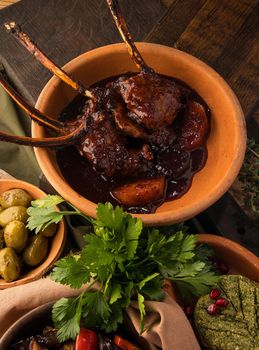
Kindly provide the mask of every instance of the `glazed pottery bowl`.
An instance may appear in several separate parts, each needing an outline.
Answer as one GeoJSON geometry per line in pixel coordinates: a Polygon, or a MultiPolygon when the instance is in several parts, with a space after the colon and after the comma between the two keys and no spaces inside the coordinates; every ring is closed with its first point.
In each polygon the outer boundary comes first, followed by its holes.
{"type": "MultiPolygon", "coordinates": [[[[257,257],[252,253],[238,244],[230,240],[218,236],[207,234],[199,234],[199,242],[207,244],[214,249],[217,258],[226,263],[229,267],[231,273],[241,274],[259,283],[259,262],[257,257]]],[[[35,334],[48,324],[51,324],[51,302],[40,306],[27,314],[14,323],[5,333],[0,342],[0,346],[1,350],[8,350],[11,344],[27,337],[28,336],[35,334]]],[[[166,281],[166,289],[170,288],[169,283],[166,281]]]]}
{"type": "MultiPolygon", "coordinates": [[[[64,246],[66,237],[65,232],[65,225],[63,219],[59,224],[57,231],[55,235],[51,240],[51,244],[50,244],[47,258],[41,264],[36,267],[28,269],[28,272],[21,275],[19,279],[11,282],[6,282],[4,279],[0,278],[0,289],[3,289],[24,284],[40,278],[49,270],[50,270],[55,262],[59,257],[61,253],[64,246]]],[[[37,187],[29,183],[23,181],[10,179],[0,179],[0,194],[8,190],[15,188],[23,189],[31,195],[33,199],[37,199],[45,197],[47,195],[37,187]]]]}
{"type": "MultiPolygon", "coordinates": [[[[139,43],[137,45],[147,64],[160,74],[176,78],[184,82],[199,94],[211,109],[211,131],[207,142],[208,158],[204,168],[195,175],[189,191],[180,198],[173,201],[167,201],[158,208],[155,213],[135,215],[141,218],[146,225],[164,225],[183,221],[196,215],[217,201],[230,187],[237,175],[242,164],[246,145],[246,130],[244,118],[240,105],[234,93],[223,79],[211,68],[191,55],[172,48],[155,44],[139,43]]],[[[96,49],[86,53],[74,59],[65,65],[64,69],[87,86],[107,78],[131,71],[137,71],[128,54],[124,44],[115,44],[96,49]]],[[[78,194],[68,183],[64,178],[59,168],[53,151],[36,147],[35,151],[38,162],[44,174],[53,187],[67,200],[76,206],[87,215],[95,217],[96,211],[96,204],[78,194]]],[[[57,118],[61,112],[75,96],[75,92],[54,76],[47,84],[40,95],[36,105],[38,109],[47,114],[57,118]]],[[[32,129],[33,137],[42,137],[46,135],[44,129],[33,122],[32,129]]]]}

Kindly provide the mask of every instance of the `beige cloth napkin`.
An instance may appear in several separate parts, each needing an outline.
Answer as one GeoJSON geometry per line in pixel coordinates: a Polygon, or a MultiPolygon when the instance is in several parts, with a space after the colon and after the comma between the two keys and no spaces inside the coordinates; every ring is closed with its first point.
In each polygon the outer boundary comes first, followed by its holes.
{"type": "MultiPolygon", "coordinates": [[[[163,302],[146,302],[147,313],[145,323],[147,329],[142,336],[150,343],[150,349],[157,349],[157,346],[165,350],[199,350],[200,348],[197,341],[190,324],[185,315],[180,307],[168,294],[163,302]]],[[[0,336],[19,318],[36,307],[45,303],[56,300],[61,297],[69,297],[77,295],[82,291],[70,288],[54,282],[49,278],[44,278],[34,282],[0,291],[0,336]]],[[[139,331],[139,315],[136,304],[132,303],[128,310],[128,314],[137,331],[139,331]]]]}

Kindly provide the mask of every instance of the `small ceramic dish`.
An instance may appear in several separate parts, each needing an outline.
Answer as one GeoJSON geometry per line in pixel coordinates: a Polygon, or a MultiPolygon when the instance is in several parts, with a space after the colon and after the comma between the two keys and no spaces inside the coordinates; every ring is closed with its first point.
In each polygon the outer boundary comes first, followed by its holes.
{"type": "Polygon", "coordinates": [[[242,275],[251,279],[258,283],[259,283],[259,258],[254,254],[239,244],[229,239],[215,235],[209,234],[199,234],[199,243],[206,244],[213,248],[216,258],[224,262],[229,268],[229,273],[238,274],[242,275]]]}
{"type": "MultiPolygon", "coordinates": [[[[38,267],[32,268],[27,272],[23,274],[20,278],[14,281],[10,282],[6,282],[4,279],[0,278],[0,289],[3,289],[24,284],[40,278],[49,270],[50,270],[55,262],[59,257],[63,249],[65,242],[66,234],[64,221],[62,220],[59,224],[57,231],[54,237],[52,238],[47,258],[38,267]]],[[[0,194],[6,191],[14,188],[18,188],[23,189],[31,195],[33,199],[37,199],[45,197],[47,195],[37,187],[29,183],[23,181],[10,179],[0,179],[0,194]]]]}
{"type": "MultiPolygon", "coordinates": [[[[0,346],[1,350],[9,350],[11,345],[21,340],[36,334],[40,334],[43,328],[47,326],[52,324],[51,314],[53,302],[51,302],[42,305],[34,309],[26,314],[13,324],[7,331],[3,336],[0,341],[0,346]]],[[[123,325],[123,331],[127,334],[129,338],[133,340],[136,345],[140,346],[140,348],[148,350],[150,348],[144,339],[139,337],[132,325],[128,321],[126,326],[123,325]]]]}
{"type": "MultiPolygon", "coordinates": [[[[207,162],[202,170],[195,174],[192,184],[188,192],[178,199],[164,202],[153,214],[137,214],[143,221],[145,225],[164,225],[183,221],[196,215],[210,206],[220,198],[229,188],[238,174],[243,161],[246,144],[246,128],[243,113],[239,103],[234,93],[222,77],[206,64],[194,57],[176,49],[156,44],[138,43],[138,48],[148,65],[158,73],[181,80],[199,94],[211,110],[211,131],[207,142],[208,156],[207,162]]],[[[74,59],[64,66],[64,70],[88,86],[105,79],[131,71],[137,71],[128,54],[125,44],[113,44],[90,51],[74,59]]],[[[63,177],[56,160],[55,153],[48,149],[36,148],[35,151],[38,162],[43,172],[50,183],[63,197],[89,216],[96,217],[96,204],[76,192],[63,177]]],[[[36,106],[39,110],[55,118],[59,116],[61,112],[75,96],[75,92],[68,86],[54,76],[47,84],[39,96],[36,106]]],[[[44,128],[33,122],[32,131],[32,137],[42,137],[46,136],[44,128]]]]}
{"type": "MultiPolygon", "coordinates": [[[[205,243],[212,247],[216,254],[216,257],[228,265],[231,273],[241,274],[259,283],[259,259],[252,253],[238,244],[228,239],[213,235],[207,234],[200,234],[198,239],[200,243],[205,243]]],[[[18,341],[36,333],[48,324],[51,324],[51,302],[40,306],[28,313],[13,324],[6,332],[1,339],[0,344],[1,350],[5,350],[9,349],[10,345],[18,341]]],[[[174,298],[174,293],[169,282],[167,280],[164,287],[174,298]]]]}

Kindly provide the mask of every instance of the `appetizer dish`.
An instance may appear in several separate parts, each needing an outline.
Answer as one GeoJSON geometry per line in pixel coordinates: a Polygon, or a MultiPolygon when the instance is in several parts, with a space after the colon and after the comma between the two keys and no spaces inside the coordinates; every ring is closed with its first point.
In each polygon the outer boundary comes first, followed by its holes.
{"type": "Polygon", "coordinates": [[[39,265],[47,258],[48,252],[49,241],[55,234],[57,230],[57,225],[54,223],[48,226],[45,230],[40,230],[37,235],[26,227],[26,223],[28,218],[27,209],[31,204],[32,198],[28,192],[19,188],[14,188],[0,193],[0,276],[7,282],[11,282],[18,279],[25,272],[39,265]]]}
{"type": "Polygon", "coordinates": [[[259,295],[259,285],[245,277],[238,275],[225,275],[220,278],[218,284],[218,288],[213,289],[210,294],[202,296],[198,301],[195,307],[195,311],[194,315],[195,325],[201,341],[209,349],[258,349],[259,339],[259,322],[258,317],[259,295]]]}
{"type": "Polygon", "coordinates": [[[57,337],[57,330],[50,326],[43,327],[42,334],[37,334],[33,336],[27,338],[16,343],[11,345],[10,349],[17,350],[28,350],[32,349],[39,350],[47,350],[51,349],[62,350],[142,350],[144,349],[134,344],[126,338],[119,335],[106,336],[104,333],[85,328],[81,328],[76,340],[69,340],[64,342],[60,342],[57,337]]]}
{"type": "Polygon", "coordinates": [[[54,206],[65,201],[59,196],[49,196],[43,199],[34,201],[28,211],[29,216],[28,224],[31,229],[41,230],[58,221],[65,215],[80,215],[91,223],[93,231],[84,236],[86,244],[80,253],[74,253],[58,261],[50,276],[54,281],[79,289],[83,284],[88,283],[84,291],[75,298],[61,298],[52,306],[52,323],[45,324],[40,333],[13,344],[12,349],[32,349],[42,350],[55,348],[80,350],[83,343],[88,350],[111,349],[149,350],[149,344],[139,343],[137,338],[129,337],[129,342],[121,332],[121,326],[125,318],[125,312],[134,299],[139,311],[140,335],[145,333],[145,318],[147,311],[145,301],[163,301],[165,294],[163,283],[165,278],[172,281],[177,293],[177,299],[190,321],[201,345],[210,350],[233,350],[245,345],[251,350],[256,350],[258,342],[258,324],[257,313],[259,294],[259,287],[257,283],[239,275],[228,275],[228,267],[216,257],[209,247],[197,243],[197,236],[188,234],[183,225],[159,228],[144,228],[140,219],[134,218],[119,207],[114,208],[110,203],[98,204],[97,219],[87,217],[75,208],[65,211],[56,211],[54,206]]]}
{"type": "Polygon", "coordinates": [[[15,22],[5,24],[6,29],[14,35],[40,62],[73,88],[81,95],[64,110],[59,120],[55,120],[41,113],[24,102],[21,98],[1,76],[0,83],[6,90],[31,116],[33,120],[59,135],[55,137],[36,139],[8,135],[0,132],[0,140],[41,147],[74,146],[57,151],[57,160],[64,177],[76,191],[95,203],[108,201],[122,205],[127,211],[142,213],[151,213],[165,201],[180,198],[190,188],[194,174],[204,167],[207,157],[206,142],[210,127],[210,112],[206,104],[196,92],[182,82],[159,74],[147,65],[133,42],[119,10],[117,1],[106,0],[117,26],[128,48],[131,57],[139,71],[138,73],[129,73],[100,82],[88,88],[73,79],[51,61],[45,55],[20,28],[15,22]],[[84,186],[90,181],[94,186],[84,186]]]}
{"type": "MultiPolygon", "coordinates": [[[[95,92],[104,90],[105,96],[102,100],[108,110],[119,108],[120,113],[115,112],[114,120],[97,112],[94,118],[89,118],[89,104],[84,97],[76,98],[62,113],[61,118],[68,123],[81,122],[84,117],[89,128],[86,137],[81,146],[64,148],[57,151],[57,161],[64,177],[77,192],[96,203],[109,201],[114,204],[118,203],[130,212],[152,212],[166,200],[179,198],[189,189],[194,174],[204,166],[207,158],[206,142],[209,130],[209,110],[205,103],[196,93],[186,86],[170,78],[159,75],[155,76],[143,73],[120,76],[95,84],[95,92]],[[144,120],[147,125],[142,124],[141,119],[137,122],[129,118],[134,118],[135,114],[128,109],[123,107],[125,103],[121,92],[131,96],[141,110],[138,100],[144,105],[147,98],[157,99],[157,103],[161,103],[162,89],[170,89],[172,94],[166,97],[174,104],[169,107],[175,112],[169,117],[170,121],[162,120],[162,113],[156,121],[146,117],[144,120]],[[89,179],[93,186],[84,186],[89,179]]],[[[150,101],[150,110],[154,107],[150,101]]]]}
{"type": "Polygon", "coordinates": [[[27,221],[29,216],[28,211],[32,201],[36,199],[44,198],[46,195],[41,189],[27,182],[15,179],[0,179],[0,289],[9,288],[27,283],[36,280],[45,274],[53,265],[60,255],[65,243],[66,234],[65,229],[65,225],[63,220],[57,224],[54,223],[45,230],[34,231],[28,228],[27,221]]]}

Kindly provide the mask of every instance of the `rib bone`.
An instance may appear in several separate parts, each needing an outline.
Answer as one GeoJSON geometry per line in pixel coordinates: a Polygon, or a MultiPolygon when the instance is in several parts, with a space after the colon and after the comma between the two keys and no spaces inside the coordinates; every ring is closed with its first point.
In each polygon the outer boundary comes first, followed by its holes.
{"type": "Polygon", "coordinates": [[[79,139],[82,135],[84,130],[84,126],[80,124],[80,127],[79,127],[72,132],[68,134],[61,136],[57,137],[41,138],[35,138],[12,135],[2,132],[0,132],[0,141],[10,142],[13,143],[22,145],[26,145],[38,147],[51,147],[68,145],[76,143],[75,142],[75,140],[79,139]]]}
{"type": "Polygon", "coordinates": [[[11,22],[3,24],[8,32],[12,33],[17,40],[45,67],[67,84],[80,93],[86,96],[91,99],[95,100],[95,97],[90,90],[88,90],[84,87],[82,83],[79,82],[74,79],[67,73],[44,54],[37,46],[29,37],[28,35],[21,30],[20,26],[15,23],[17,22],[11,22]]]}
{"type": "Polygon", "coordinates": [[[33,120],[39,124],[47,127],[50,129],[59,133],[63,133],[65,131],[63,123],[53,119],[45,115],[44,115],[35,108],[31,106],[25,101],[24,100],[21,95],[16,92],[11,86],[3,77],[3,76],[0,71],[0,84],[5,90],[17,103],[22,109],[30,115],[33,120]]]}
{"type": "Polygon", "coordinates": [[[132,39],[132,37],[123,18],[121,14],[121,11],[117,0],[106,0],[117,28],[118,29],[121,36],[127,47],[129,53],[132,59],[138,68],[142,70],[151,72],[152,70],[145,62],[135,44],[132,39]]]}

